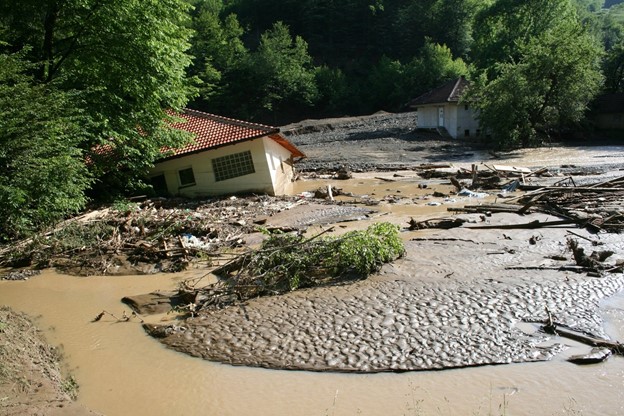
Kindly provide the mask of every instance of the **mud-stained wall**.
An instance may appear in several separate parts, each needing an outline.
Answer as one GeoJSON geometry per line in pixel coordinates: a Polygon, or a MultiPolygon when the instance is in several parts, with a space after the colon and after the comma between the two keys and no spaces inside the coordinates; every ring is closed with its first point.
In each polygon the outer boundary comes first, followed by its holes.
{"type": "Polygon", "coordinates": [[[281,195],[292,194],[293,188],[293,182],[295,175],[295,171],[291,153],[273,140],[265,136],[263,140],[265,148],[265,153],[275,195],[281,195]]]}
{"type": "Polygon", "coordinates": [[[276,194],[272,178],[271,167],[265,155],[265,148],[264,141],[262,138],[195,154],[158,163],[150,173],[150,177],[154,177],[164,173],[169,194],[192,197],[218,195],[231,193],[252,192],[266,193],[272,195],[276,194]],[[213,159],[250,150],[255,172],[251,174],[216,182],[212,163],[213,159]],[[180,182],[179,171],[192,168],[195,181],[192,185],[182,186],[180,182]]]}

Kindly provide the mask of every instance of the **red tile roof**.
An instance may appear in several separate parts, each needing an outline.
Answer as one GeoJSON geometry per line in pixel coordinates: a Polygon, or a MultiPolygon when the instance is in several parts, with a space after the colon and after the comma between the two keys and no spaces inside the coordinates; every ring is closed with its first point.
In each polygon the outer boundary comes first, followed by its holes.
{"type": "Polygon", "coordinates": [[[267,136],[274,140],[292,153],[294,157],[306,157],[303,153],[279,133],[279,128],[219,116],[185,108],[184,112],[176,115],[186,121],[173,123],[172,127],[195,134],[192,142],[181,148],[173,150],[173,154],[162,160],[166,160],[212,149],[227,145],[267,136]]]}
{"type": "Polygon", "coordinates": [[[420,105],[433,104],[442,104],[448,102],[458,102],[461,96],[468,85],[468,82],[463,76],[454,80],[450,81],[439,87],[425,93],[411,101],[408,105],[410,107],[416,107],[420,105]]]}

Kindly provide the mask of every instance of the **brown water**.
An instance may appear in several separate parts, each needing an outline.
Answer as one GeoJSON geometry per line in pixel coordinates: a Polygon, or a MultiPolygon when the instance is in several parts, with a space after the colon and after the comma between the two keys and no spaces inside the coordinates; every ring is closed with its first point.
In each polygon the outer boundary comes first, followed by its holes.
{"type": "MultiPolygon", "coordinates": [[[[562,415],[566,414],[605,415],[624,414],[624,359],[616,356],[601,364],[581,367],[563,361],[564,357],[587,349],[576,345],[553,362],[493,366],[435,372],[353,375],[266,370],[215,364],[168,350],[145,334],[138,322],[117,323],[108,316],[97,323],[89,322],[104,309],[120,317],[127,308],[118,301],[124,296],[141,294],[157,290],[170,290],[181,280],[192,276],[193,272],[170,275],[79,278],[48,271],[25,282],[0,282],[0,303],[37,317],[51,344],[62,344],[66,362],[80,385],[79,401],[90,408],[109,416],[122,415],[330,415],[562,415]]],[[[407,198],[419,198],[431,191],[417,189],[417,178],[399,178],[400,182],[386,182],[369,178],[356,179],[347,191],[359,194],[373,194],[378,199],[385,195],[400,195],[407,198]]],[[[402,223],[411,216],[436,214],[445,215],[448,204],[435,207],[426,204],[430,201],[416,199],[416,203],[378,205],[380,213],[393,212],[393,220],[402,223]]],[[[604,310],[608,330],[613,339],[624,339],[624,295],[618,295],[606,304],[604,310]]],[[[566,163],[596,162],[619,163],[624,159],[622,148],[602,149],[568,153],[566,163]]],[[[562,154],[558,148],[542,161],[545,150],[527,152],[530,157],[504,162],[530,166],[550,164],[562,154]]],[[[327,180],[298,183],[298,192],[326,184],[327,180]]],[[[171,315],[151,318],[150,322],[174,319],[171,315]]],[[[334,181],[335,186],[345,185],[334,181]]]]}
{"type": "MultiPolygon", "coordinates": [[[[166,290],[188,274],[141,277],[70,277],[48,271],[26,282],[0,282],[0,303],[40,316],[39,322],[52,343],[62,344],[67,362],[80,385],[80,403],[107,415],[339,415],[409,415],[488,414],[545,415],[565,414],[566,407],[587,415],[615,415],[624,413],[624,359],[615,357],[600,365],[578,367],[560,360],[545,363],[523,364],[432,372],[366,375],[347,375],[264,370],[215,364],[168,350],[144,334],[138,322],[115,323],[108,316],[96,324],[89,321],[103,309],[120,316],[125,307],[118,301],[123,295],[138,294],[157,289],[166,290]]],[[[620,338],[624,336],[624,297],[611,301],[606,313],[612,335],[620,338]]]]}

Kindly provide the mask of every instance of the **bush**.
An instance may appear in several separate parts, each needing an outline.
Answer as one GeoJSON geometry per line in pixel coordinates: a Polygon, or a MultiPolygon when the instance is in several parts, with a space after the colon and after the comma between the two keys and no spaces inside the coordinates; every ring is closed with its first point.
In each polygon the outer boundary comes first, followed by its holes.
{"type": "Polygon", "coordinates": [[[302,235],[284,234],[273,235],[265,241],[261,249],[250,256],[246,272],[259,285],[269,292],[279,292],[328,283],[346,278],[364,278],[376,271],[385,263],[392,261],[404,254],[404,246],[399,234],[397,226],[389,223],[377,223],[362,231],[353,231],[339,237],[314,237],[306,240],[302,235]]]}

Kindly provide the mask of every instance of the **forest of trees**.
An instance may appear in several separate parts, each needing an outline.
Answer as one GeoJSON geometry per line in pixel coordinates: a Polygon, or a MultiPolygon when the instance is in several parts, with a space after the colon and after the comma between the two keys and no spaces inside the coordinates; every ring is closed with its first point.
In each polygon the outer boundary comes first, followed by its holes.
{"type": "Polygon", "coordinates": [[[86,0],[6,0],[0,3],[0,166],[0,238],[17,238],[81,209],[90,198],[103,198],[141,190],[143,176],[165,146],[177,146],[189,138],[169,127],[170,111],[186,107],[276,125],[305,118],[365,114],[381,110],[400,111],[411,98],[462,74],[473,82],[468,96],[480,110],[482,126],[490,132],[494,144],[501,146],[529,145],[548,132],[579,122],[592,99],[601,92],[624,92],[624,2],[609,0],[86,0]]]}

